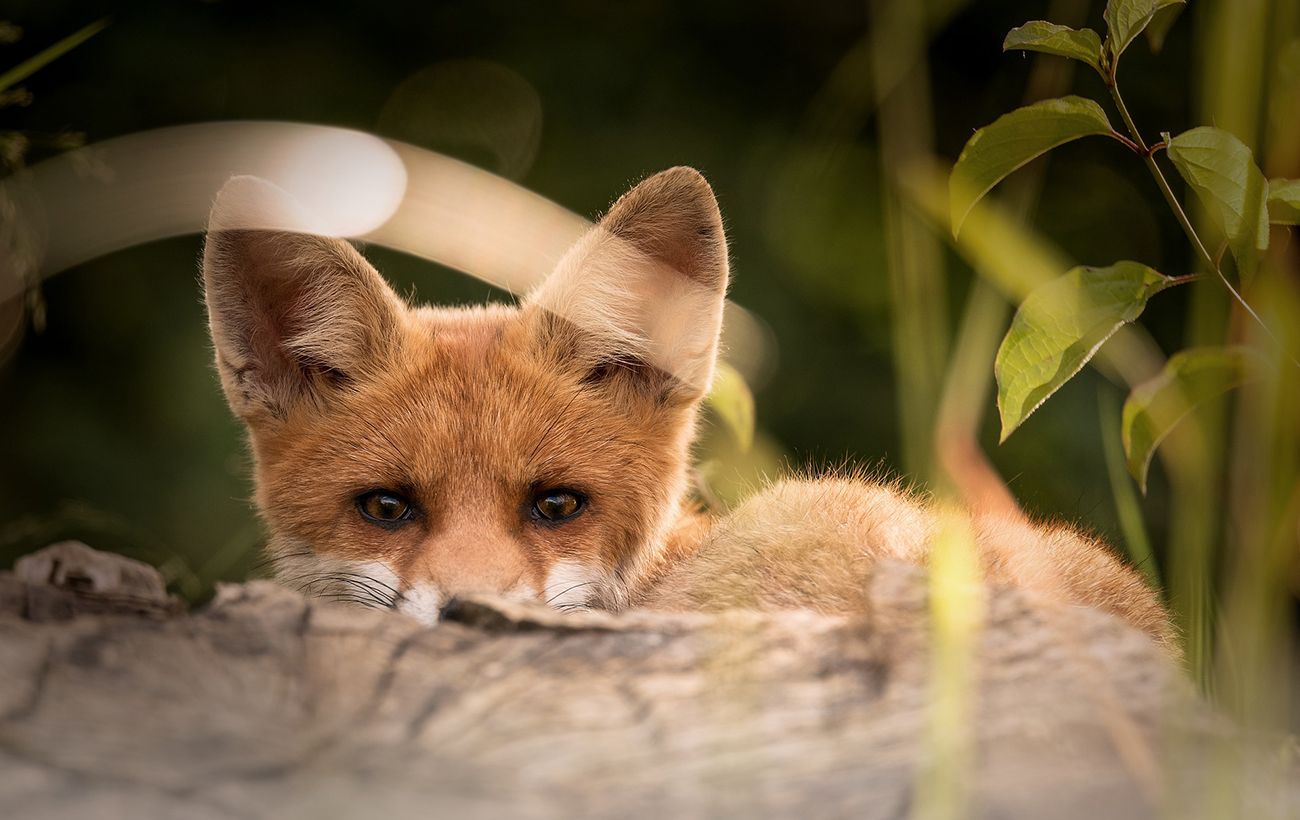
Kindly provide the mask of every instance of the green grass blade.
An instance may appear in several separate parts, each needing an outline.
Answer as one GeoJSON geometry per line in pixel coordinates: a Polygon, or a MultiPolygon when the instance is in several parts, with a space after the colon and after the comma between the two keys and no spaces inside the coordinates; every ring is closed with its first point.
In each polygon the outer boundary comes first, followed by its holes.
{"type": "Polygon", "coordinates": [[[1134,566],[1142,573],[1153,588],[1163,589],[1159,571],[1145,526],[1139,499],[1126,469],[1126,462],[1119,433],[1121,410],[1120,404],[1111,393],[1104,390],[1099,392],[1100,426],[1104,457],[1116,512],[1129,557],[1134,566]]]}
{"type": "Polygon", "coordinates": [[[47,65],[83,43],[104,29],[109,23],[109,18],[103,18],[66,37],[0,75],[0,92],[25,79],[47,65]]]}

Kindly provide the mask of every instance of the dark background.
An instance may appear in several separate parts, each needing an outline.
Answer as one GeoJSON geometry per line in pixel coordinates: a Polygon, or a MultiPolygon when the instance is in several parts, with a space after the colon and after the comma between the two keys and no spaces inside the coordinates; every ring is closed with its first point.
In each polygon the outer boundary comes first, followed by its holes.
{"type": "MultiPolygon", "coordinates": [[[[99,17],[112,16],[108,29],[27,81],[32,104],[0,110],[0,127],[39,134],[82,131],[89,142],[156,127],[209,120],[274,119],[341,125],[415,142],[499,172],[577,212],[593,216],[642,175],[676,164],[700,167],[716,189],[729,228],[734,274],[732,297],[768,322],[780,344],[767,377],[756,383],[759,423],[770,445],[796,465],[851,462],[901,471],[874,117],[850,111],[830,130],[813,114],[837,65],[868,33],[867,5],[849,2],[388,2],[2,2],[0,16],[24,27],[21,42],[0,48],[0,66],[12,64],[99,17]],[[542,118],[483,141],[472,128],[445,127],[391,113],[396,90],[423,69],[465,59],[499,64],[527,82],[542,118]]],[[[191,594],[217,579],[242,577],[254,565],[260,534],[250,505],[245,452],[212,370],[197,275],[200,238],[193,236],[126,250],[54,276],[43,285],[47,321],[0,368],[0,564],[55,539],[73,537],[159,562],[191,594]]],[[[1032,222],[1078,262],[1099,264],[1130,257],[1179,274],[1188,263],[1186,244],[1141,164],[1107,139],[1069,145],[1056,154],[1032,222]]],[[[1118,542],[1116,516],[1102,458],[1096,402],[1101,379],[1089,370],[1055,397],[1003,446],[997,446],[996,414],[990,397],[981,441],[1028,511],[1075,521],[1118,542]]],[[[999,49],[1008,28],[1047,14],[1047,2],[980,0],[965,4],[935,30],[929,49],[937,153],[951,162],[972,131],[1022,102],[1030,61],[999,49]]],[[[1177,25],[1159,59],[1136,45],[1125,59],[1129,108],[1151,132],[1189,127],[1190,50],[1197,14],[1177,25]]],[[[470,277],[373,248],[369,257],[404,290],[413,285],[424,300],[450,304],[500,297],[470,277]]],[[[1152,305],[1143,321],[1167,353],[1180,347],[1186,295],[1175,291],[1152,305]]],[[[451,84],[428,101],[457,117],[500,122],[451,84]]],[[[957,316],[972,274],[954,255],[945,258],[951,316],[957,316]]],[[[1158,548],[1163,541],[1165,491],[1158,473],[1143,508],[1158,548]]],[[[1079,72],[1074,90],[1096,96],[1105,93],[1097,77],[1079,72]]],[[[1090,24],[1103,29],[1097,1],[1090,24]]],[[[36,143],[29,162],[49,153],[36,143]]]]}

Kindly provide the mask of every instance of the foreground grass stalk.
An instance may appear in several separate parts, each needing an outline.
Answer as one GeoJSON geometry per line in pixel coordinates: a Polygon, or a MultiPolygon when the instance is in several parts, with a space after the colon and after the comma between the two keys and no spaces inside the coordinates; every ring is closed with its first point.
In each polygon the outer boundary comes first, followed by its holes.
{"type": "Polygon", "coordinates": [[[1142,573],[1153,588],[1164,589],[1154,552],[1144,526],[1141,507],[1134,486],[1125,469],[1123,448],[1120,438],[1120,403],[1111,392],[1100,390],[1098,396],[1101,442],[1114,503],[1120,527],[1131,561],[1142,573]]]}
{"type": "Polygon", "coordinates": [[[899,184],[898,172],[931,154],[933,128],[923,11],[920,5],[876,0],[869,5],[872,21],[873,76],[879,101],[878,118],[886,248],[890,279],[895,366],[899,389],[898,404],[905,472],[930,480],[935,478],[931,460],[935,422],[942,393],[949,348],[947,302],[942,249],[920,216],[905,206],[899,184]],[[909,67],[891,88],[884,85],[900,65],[909,67]]]}
{"type": "Polygon", "coordinates": [[[970,519],[957,506],[945,506],[934,543],[929,570],[929,605],[931,637],[931,690],[925,740],[926,752],[910,814],[911,820],[959,820],[971,815],[971,774],[975,760],[974,711],[978,688],[978,647],[984,623],[986,598],[970,519]]]}

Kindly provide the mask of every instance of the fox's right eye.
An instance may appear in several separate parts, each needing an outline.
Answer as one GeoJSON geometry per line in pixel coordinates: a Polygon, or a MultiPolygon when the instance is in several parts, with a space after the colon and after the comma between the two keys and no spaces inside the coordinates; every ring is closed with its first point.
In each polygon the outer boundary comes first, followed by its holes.
{"type": "Polygon", "coordinates": [[[401,494],[387,490],[375,490],[360,495],[357,499],[357,508],[363,518],[370,522],[386,527],[394,527],[399,526],[411,518],[413,510],[411,503],[401,494]]]}

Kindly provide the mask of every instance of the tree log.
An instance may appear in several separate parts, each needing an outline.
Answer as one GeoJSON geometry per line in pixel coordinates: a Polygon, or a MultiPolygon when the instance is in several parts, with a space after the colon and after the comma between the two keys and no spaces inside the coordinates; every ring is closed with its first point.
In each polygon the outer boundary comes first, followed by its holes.
{"type": "Polygon", "coordinates": [[[710,616],[652,613],[563,615],[532,606],[487,599],[464,600],[434,629],[394,613],[312,601],[265,581],[222,588],[213,604],[190,615],[165,602],[105,604],[106,593],[53,585],[38,572],[0,575],[0,801],[6,817],[732,817],[908,818],[952,793],[971,817],[1082,818],[1200,817],[1225,804],[1249,817],[1300,816],[1300,772],[1279,739],[1250,739],[1195,696],[1177,666],[1147,638],[1099,611],[1049,608],[1014,589],[993,589],[974,655],[969,755],[960,755],[961,728],[938,721],[929,644],[926,576],[917,567],[885,563],[872,580],[870,617],[844,618],[796,612],[710,616]]]}

